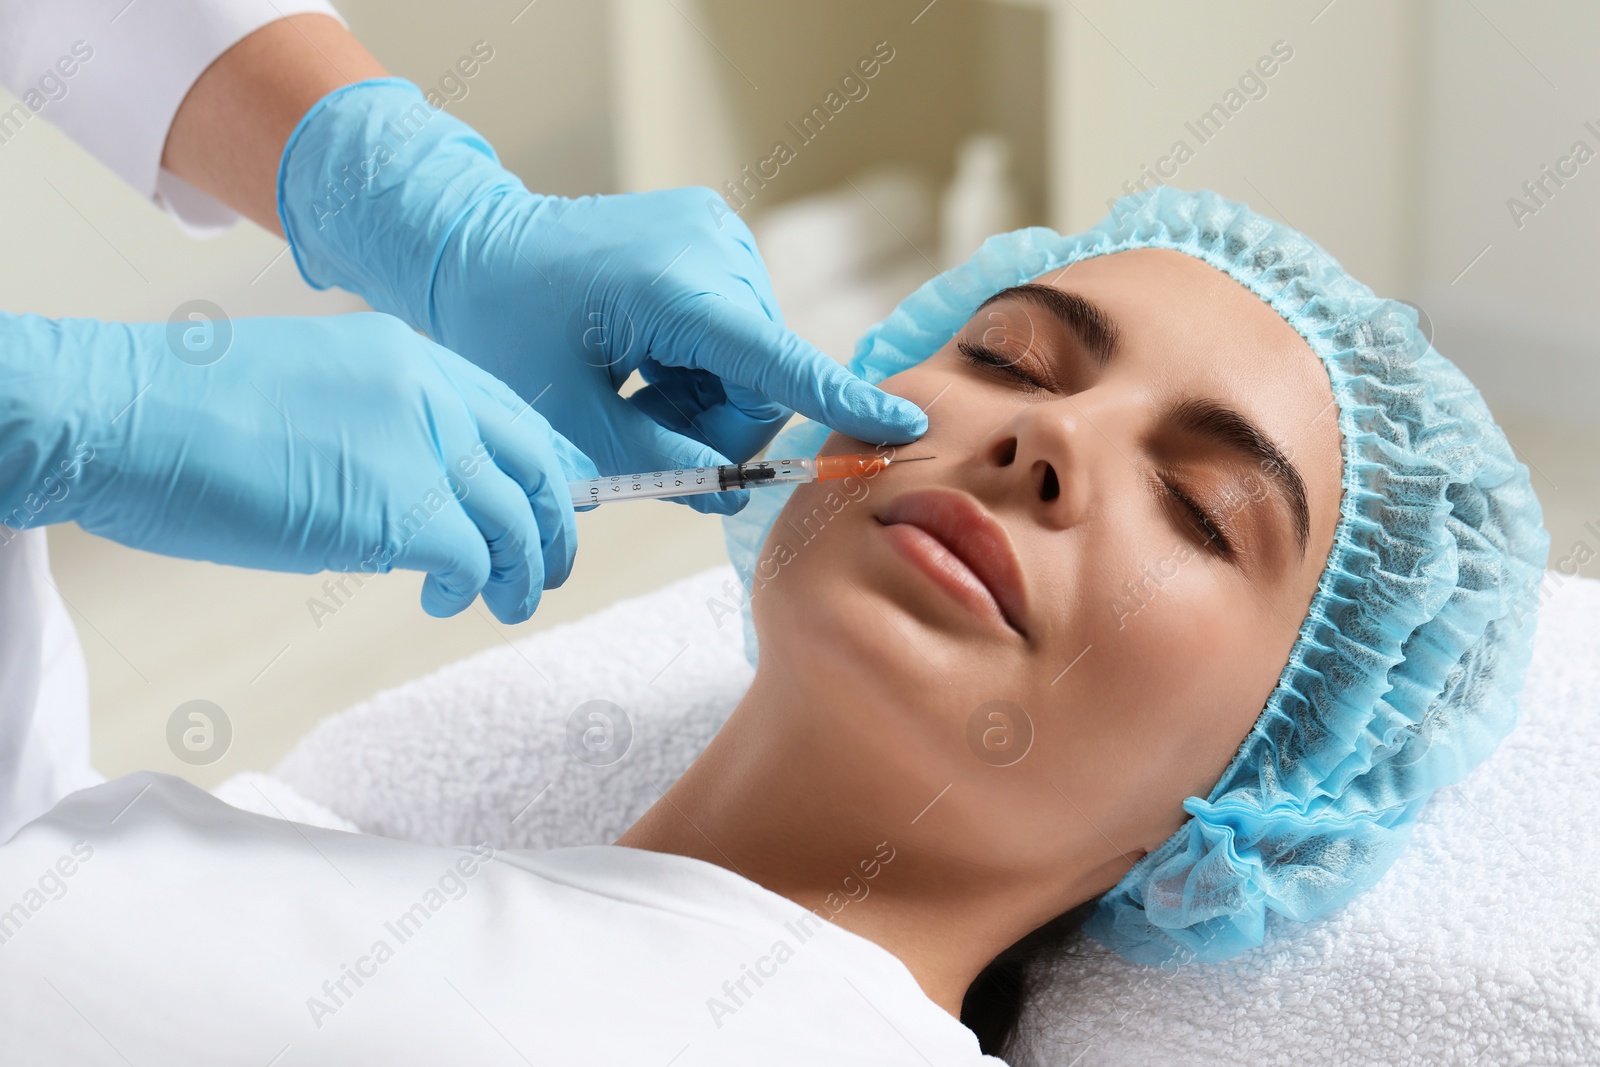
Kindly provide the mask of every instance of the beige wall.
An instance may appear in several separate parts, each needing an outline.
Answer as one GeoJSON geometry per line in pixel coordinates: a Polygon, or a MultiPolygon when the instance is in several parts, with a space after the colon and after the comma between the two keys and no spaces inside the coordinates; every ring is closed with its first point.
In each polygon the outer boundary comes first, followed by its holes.
{"type": "Polygon", "coordinates": [[[593,0],[540,0],[524,8],[525,0],[336,0],[336,5],[358,37],[393,71],[427,88],[438,85],[455,61],[479,41],[494,49],[494,57],[467,86],[467,93],[450,111],[486,133],[505,164],[535,190],[568,196],[614,189],[611,80],[608,59],[609,5],[593,0]]]}
{"type": "Polygon", "coordinates": [[[1015,132],[1030,222],[1044,222],[1044,111],[1039,92],[1048,53],[1038,34],[1044,16],[1028,7],[963,0],[896,0],[864,4],[854,0],[815,0],[800,5],[760,0],[704,0],[667,5],[658,0],[618,0],[629,16],[614,18],[620,63],[620,180],[627,189],[702,183],[720,190],[728,180],[740,180],[742,168],[771,156],[775,141],[784,141],[797,156],[751,202],[751,214],[838,184],[870,164],[901,163],[919,166],[941,181],[948,176],[960,137],[980,127],[1015,132]],[[805,142],[791,129],[883,43],[893,56],[819,135],[805,142]]]}
{"type": "Polygon", "coordinates": [[[1259,2],[1206,5],[1091,2],[1051,4],[1059,46],[1057,105],[1058,159],[1056,225],[1071,230],[1091,225],[1106,213],[1106,202],[1183,141],[1194,154],[1167,182],[1186,188],[1209,188],[1299,227],[1329,247],[1348,267],[1379,290],[1404,295],[1411,282],[1414,93],[1417,34],[1415,4],[1344,0],[1311,24],[1314,6],[1259,2]],[[1215,133],[1197,120],[1215,105],[1243,103],[1215,133]],[[1259,80],[1230,101],[1226,97],[1248,76],[1259,80]],[[1255,66],[1264,59],[1270,78],[1255,66]]]}
{"type": "Polygon", "coordinates": [[[1600,104],[1600,66],[1594,55],[1600,39],[1600,7],[1579,3],[1484,8],[1493,22],[1441,2],[1430,6],[1432,76],[1423,106],[1430,119],[1425,129],[1420,213],[1423,226],[1421,300],[1441,322],[1441,338],[1490,397],[1573,421],[1600,420],[1600,104]],[[1543,166],[1555,167],[1580,139],[1596,156],[1560,187],[1547,178],[1542,207],[1522,190],[1523,183],[1544,179],[1543,166]],[[1517,223],[1508,204],[1513,198],[1538,211],[1517,223]]]}

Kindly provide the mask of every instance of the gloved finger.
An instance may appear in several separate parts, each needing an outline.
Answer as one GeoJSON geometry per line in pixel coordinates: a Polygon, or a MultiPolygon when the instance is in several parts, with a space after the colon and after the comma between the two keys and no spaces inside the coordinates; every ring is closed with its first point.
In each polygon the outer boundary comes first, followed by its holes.
{"type": "Polygon", "coordinates": [[[703,442],[737,462],[748,460],[769,443],[794,414],[788,409],[766,401],[742,387],[730,385],[724,391],[724,384],[705,371],[690,371],[674,368],[682,373],[636,391],[629,399],[636,406],[666,428],[703,442]],[[747,395],[751,408],[766,412],[765,418],[752,417],[744,407],[730,402],[728,397],[731,390],[747,395]],[[692,420],[684,418],[685,411],[694,413],[692,420]]]}
{"type": "MultiPolygon", "coordinates": [[[[671,431],[713,447],[703,436],[695,421],[707,403],[701,390],[693,379],[696,375],[715,378],[706,372],[692,371],[681,368],[668,368],[675,374],[659,376],[660,380],[637,389],[628,399],[633,406],[646,414],[659,425],[671,431]]],[[[719,401],[724,395],[718,386],[716,392],[719,401]]]]}
{"type": "Polygon", "coordinates": [[[550,433],[550,443],[568,481],[593,479],[600,476],[598,469],[592,460],[563,435],[551,428],[550,433]]]}
{"type": "Polygon", "coordinates": [[[570,575],[577,545],[577,532],[568,481],[598,477],[599,471],[591,459],[551,427],[541,414],[530,409],[516,416],[507,415],[503,409],[492,408],[478,412],[479,430],[492,455],[494,466],[519,487],[538,530],[537,546],[542,558],[542,582],[534,588],[552,588],[565,582],[570,575]]]}
{"type": "Polygon", "coordinates": [[[435,362],[454,383],[476,415],[484,409],[481,401],[488,401],[519,421],[522,414],[532,409],[532,403],[525,400],[510,386],[500,379],[453,352],[435,345],[433,351],[435,362]]]}
{"type": "MultiPolygon", "coordinates": [[[[452,362],[448,368],[460,383],[464,383],[469,405],[481,426],[489,422],[499,429],[489,447],[493,450],[508,448],[517,451],[517,434],[527,435],[528,430],[514,431],[514,427],[526,421],[536,428],[542,426],[548,433],[567,481],[587,480],[600,476],[593,460],[565,437],[555,431],[529,401],[525,401],[515,390],[493,375],[461,359],[459,364],[452,362]],[[510,414],[510,422],[492,417],[495,412],[510,414]]],[[[594,505],[576,508],[579,512],[594,510],[594,505]]]]}
{"type": "Polygon", "coordinates": [[[713,372],[723,380],[730,404],[752,403],[746,415],[758,422],[767,416],[762,403],[778,403],[844,434],[869,443],[902,444],[921,436],[927,429],[927,417],[914,403],[871,386],[792,332],[759,313],[714,296],[706,296],[695,310],[684,315],[684,327],[666,335],[663,349],[652,353],[658,360],[678,366],[694,366],[713,372]]]}
{"type": "Polygon", "coordinates": [[[545,540],[529,500],[519,485],[498,468],[491,466],[470,483],[461,505],[480,533],[488,549],[491,562],[490,575],[482,590],[483,601],[498,620],[509,625],[526,621],[537,607],[545,579],[544,554],[545,540]]]}
{"type": "MultiPolygon", "coordinates": [[[[673,431],[659,424],[629,398],[610,397],[606,407],[608,428],[613,436],[613,450],[618,474],[725,465],[731,462],[726,456],[696,440],[673,431]]],[[[670,498],[704,514],[732,514],[743,508],[748,499],[748,489],[670,498]]]]}
{"type": "MultiPolygon", "coordinates": [[[[554,431],[533,406],[503,381],[447,349],[431,345],[436,364],[452,379],[478,423],[488,453],[505,452],[518,471],[527,472],[538,466],[538,439],[548,438],[567,481],[591,479],[600,476],[594,462],[567,439],[554,431]]],[[[556,570],[561,576],[555,584],[564,583],[575,549],[576,535],[574,527],[566,544],[557,546],[566,554],[566,565],[556,570]]],[[[527,488],[530,501],[540,492],[538,480],[523,476],[518,482],[527,488]]],[[[554,514],[541,517],[541,529],[553,528],[546,523],[555,518],[554,514]]],[[[576,509],[582,511],[593,510],[593,505],[576,509]]],[[[563,521],[562,528],[570,527],[570,521],[563,521]]]]}
{"type": "Polygon", "coordinates": [[[421,603],[425,612],[434,617],[450,617],[466,609],[483,589],[491,574],[490,552],[479,530],[456,499],[447,496],[443,505],[437,512],[429,512],[426,504],[414,508],[404,517],[397,538],[399,545],[390,566],[428,572],[422,587],[421,603]]]}
{"type": "Polygon", "coordinates": [[[707,407],[697,420],[710,443],[725,453],[743,459],[760,452],[792,418],[793,411],[770,401],[748,388],[730,382],[725,384],[725,398],[720,402],[707,407]]]}
{"type": "Polygon", "coordinates": [[[479,428],[493,452],[504,455],[521,470],[530,471],[535,468],[546,472],[553,481],[563,482],[592,479],[601,475],[594,460],[565,436],[553,428],[543,415],[531,408],[526,408],[509,420],[497,413],[490,413],[479,420],[479,428]]]}
{"type": "MultiPolygon", "coordinates": [[[[723,381],[716,374],[698,367],[669,365],[652,358],[647,358],[638,365],[639,375],[647,385],[661,387],[680,399],[683,412],[691,414],[727,399],[723,381]]],[[[670,425],[665,420],[657,419],[665,425],[670,425]]]]}
{"type": "Polygon", "coordinates": [[[749,490],[741,489],[676,498],[670,498],[671,502],[685,505],[700,513],[723,516],[735,514],[743,509],[749,502],[749,490]]]}
{"type": "MultiPolygon", "coordinates": [[[[598,469],[592,460],[574,445],[564,436],[551,428],[551,443],[568,481],[587,481],[600,476],[598,469]]],[[[592,511],[597,506],[592,504],[573,508],[578,512],[592,511]]]]}

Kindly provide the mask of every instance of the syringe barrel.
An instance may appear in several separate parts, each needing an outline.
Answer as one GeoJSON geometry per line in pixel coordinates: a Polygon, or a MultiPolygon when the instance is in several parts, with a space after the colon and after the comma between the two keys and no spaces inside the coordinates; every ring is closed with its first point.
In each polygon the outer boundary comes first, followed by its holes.
{"type": "Polygon", "coordinates": [[[572,505],[576,507],[627,500],[655,499],[814,481],[816,465],[811,458],[800,458],[705,467],[679,469],[612,476],[569,482],[572,505]]]}
{"type": "Polygon", "coordinates": [[[569,488],[572,504],[576,507],[627,500],[639,500],[706,493],[720,491],[720,467],[698,467],[666,470],[625,475],[603,476],[595,479],[570,481],[569,488]]]}

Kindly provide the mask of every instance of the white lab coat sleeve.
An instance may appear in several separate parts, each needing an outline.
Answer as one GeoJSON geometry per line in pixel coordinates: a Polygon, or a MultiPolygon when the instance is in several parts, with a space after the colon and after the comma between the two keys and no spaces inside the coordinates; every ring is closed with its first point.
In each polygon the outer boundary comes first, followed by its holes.
{"type": "Polygon", "coordinates": [[[52,122],[139,192],[171,214],[187,232],[202,236],[230,226],[239,215],[159,166],[168,131],[182,101],[199,76],[232,45],[271,21],[293,14],[316,12],[340,18],[328,0],[0,0],[0,81],[20,102],[0,109],[0,145],[20,135],[28,122],[41,117],[52,122]]]}
{"type": "Polygon", "coordinates": [[[46,533],[42,527],[17,531],[0,526],[0,844],[26,822],[44,813],[67,794],[105,780],[90,765],[87,675],[83,654],[71,621],[50,577],[46,533]]]}

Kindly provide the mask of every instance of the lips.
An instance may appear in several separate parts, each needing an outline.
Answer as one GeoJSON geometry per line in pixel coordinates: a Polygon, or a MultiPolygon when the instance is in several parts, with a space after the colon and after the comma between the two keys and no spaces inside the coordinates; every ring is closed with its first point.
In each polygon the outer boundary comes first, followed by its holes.
{"type": "Polygon", "coordinates": [[[979,611],[985,609],[1026,638],[1026,598],[1020,563],[1006,531],[973,497],[953,489],[927,488],[901,493],[888,503],[876,519],[886,527],[904,526],[908,529],[895,532],[898,547],[951,592],[979,611]]]}

